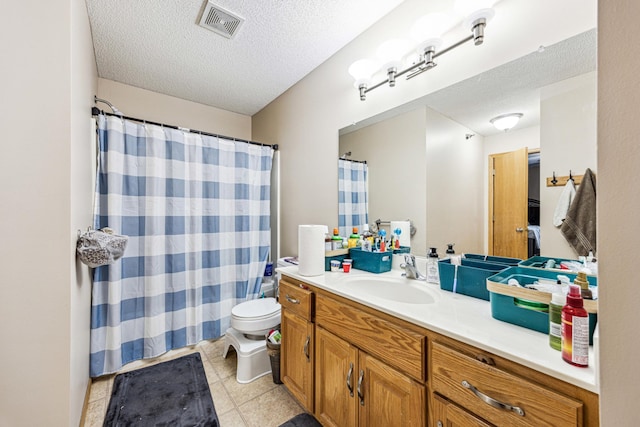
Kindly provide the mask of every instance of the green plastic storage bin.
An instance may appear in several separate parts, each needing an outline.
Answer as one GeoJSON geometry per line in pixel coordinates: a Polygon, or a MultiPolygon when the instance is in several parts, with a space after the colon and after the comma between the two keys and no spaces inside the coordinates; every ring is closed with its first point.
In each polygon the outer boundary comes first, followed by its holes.
{"type": "MultiPolygon", "coordinates": [[[[577,274],[564,271],[546,270],[523,267],[510,267],[486,279],[489,288],[492,318],[547,334],[549,333],[549,314],[539,309],[539,304],[527,304],[527,300],[521,296],[516,297],[502,292],[496,292],[493,287],[489,286],[492,283],[506,285],[509,279],[516,279],[522,285],[532,284],[539,279],[555,280],[559,274],[566,275],[573,282],[577,274]]],[[[593,335],[597,319],[597,313],[589,313],[589,344],[593,344],[593,335]]],[[[551,294],[539,291],[528,290],[540,299],[548,297],[547,305],[550,300],[551,294]]],[[[593,276],[587,276],[590,286],[597,286],[597,278],[593,276]]],[[[512,287],[517,290],[521,288],[512,287]]]]}
{"type": "Polygon", "coordinates": [[[476,254],[466,254],[465,252],[464,257],[468,259],[479,260],[487,262],[495,263],[504,264],[511,266],[516,266],[523,260],[516,258],[502,257],[496,256],[476,254]]]}
{"type": "Polygon", "coordinates": [[[359,248],[350,248],[350,257],[352,260],[352,268],[353,268],[373,273],[382,273],[390,271],[392,267],[392,251],[382,252],[372,252],[364,251],[359,248]]]}
{"type": "MultiPolygon", "coordinates": [[[[486,279],[507,267],[505,264],[499,264],[470,259],[461,259],[461,265],[457,267],[457,276],[455,293],[461,294],[484,300],[489,301],[489,292],[486,287],[486,279]]],[[[456,275],[456,266],[451,264],[451,259],[443,259],[438,262],[440,283],[440,288],[444,290],[454,292],[454,279],[456,275]]]]}

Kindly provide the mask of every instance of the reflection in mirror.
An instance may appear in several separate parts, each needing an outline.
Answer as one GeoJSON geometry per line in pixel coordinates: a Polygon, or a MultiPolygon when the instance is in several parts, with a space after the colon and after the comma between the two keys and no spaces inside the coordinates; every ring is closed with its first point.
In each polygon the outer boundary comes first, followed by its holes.
{"type": "Polygon", "coordinates": [[[561,175],[596,167],[596,33],[594,29],[550,46],[544,47],[521,58],[387,112],[340,130],[339,153],[351,151],[353,158],[367,161],[369,169],[369,219],[398,220],[411,219],[417,231],[411,241],[412,253],[423,256],[432,245],[443,255],[447,243],[455,243],[456,252],[491,253],[489,229],[489,155],[510,152],[523,147],[538,153],[538,173],[530,178],[539,182],[539,195],[524,198],[525,202],[530,198],[537,202],[540,227],[540,255],[572,258],[576,255],[553,224],[551,219],[562,188],[546,187],[546,179],[554,173],[561,175]],[[502,133],[491,126],[490,119],[507,112],[524,113],[517,127],[502,133]]]}
{"type": "Polygon", "coordinates": [[[346,151],[340,158],[338,162],[338,173],[339,191],[338,195],[339,211],[339,235],[343,237],[349,237],[356,228],[359,233],[364,231],[364,225],[368,224],[368,169],[366,161],[361,161],[350,159],[351,153],[346,151]]]}

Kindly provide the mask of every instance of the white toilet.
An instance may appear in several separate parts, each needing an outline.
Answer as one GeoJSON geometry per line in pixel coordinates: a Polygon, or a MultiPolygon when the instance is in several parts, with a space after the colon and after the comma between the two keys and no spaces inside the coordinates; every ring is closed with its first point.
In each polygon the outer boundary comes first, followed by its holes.
{"type": "Polygon", "coordinates": [[[265,336],[270,330],[279,326],[280,320],[281,307],[274,297],[269,297],[247,301],[239,304],[232,308],[231,327],[225,332],[225,344],[222,356],[226,358],[229,348],[233,346],[237,354],[237,373],[236,378],[239,383],[248,383],[271,372],[271,365],[266,346],[265,336]]]}

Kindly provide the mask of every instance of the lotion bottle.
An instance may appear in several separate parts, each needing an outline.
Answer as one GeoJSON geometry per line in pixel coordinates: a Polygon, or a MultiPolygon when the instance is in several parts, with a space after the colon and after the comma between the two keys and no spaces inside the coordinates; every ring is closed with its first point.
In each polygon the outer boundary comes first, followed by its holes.
{"type": "Polygon", "coordinates": [[[583,307],[583,301],[580,286],[571,284],[568,293],[566,303],[562,310],[562,334],[561,338],[562,346],[562,357],[566,362],[579,367],[588,367],[589,335],[589,321],[587,312],[583,307]]]}
{"type": "Polygon", "coordinates": [[[553,293],[551,301],[549,305],[549,319],[550,323],[549,328],[549,342],[551,347],[556,350],[560,351],[562,347],[561,336],[562,338],[562,319],[561,321],[563,307],[566,303],[566,298],[564,294],[560,293],[553,293]]]}

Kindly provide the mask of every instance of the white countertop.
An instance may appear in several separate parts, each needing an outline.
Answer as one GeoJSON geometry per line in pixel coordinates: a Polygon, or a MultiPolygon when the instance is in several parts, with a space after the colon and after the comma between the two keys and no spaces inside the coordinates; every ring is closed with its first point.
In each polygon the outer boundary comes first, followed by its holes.
{"type": "Polygon", "coordinates": [[[575,367],[562,360],[560,351],[550,348],[548,335],[491,318],[490,302],[442,290],[435,284],[411,280],[412,284],[428,287],[436,302],[429,304],[418,304],[394,301],[349,288],[345,283],[346,278],[355,276],[398,279],[403,271],[397,269],[380,275],[352,269],[350,273],[336,272],[327,272],[318,276],[303,276],[299,274],[297,266],[276,268],[278,272],[309,283],[317,287],[386,313],[441,334],[490,352],[538,371],[598,394],[595,353],[592,346],[589,350],[589,366],[585,368],[575,367]]]}

